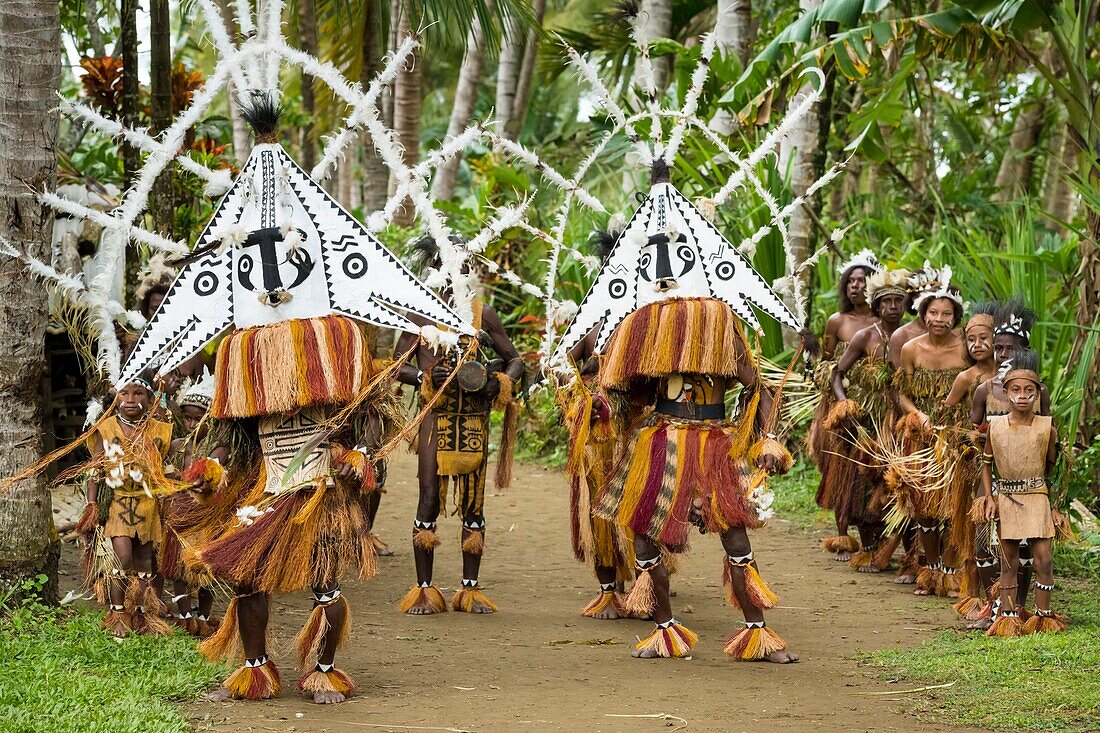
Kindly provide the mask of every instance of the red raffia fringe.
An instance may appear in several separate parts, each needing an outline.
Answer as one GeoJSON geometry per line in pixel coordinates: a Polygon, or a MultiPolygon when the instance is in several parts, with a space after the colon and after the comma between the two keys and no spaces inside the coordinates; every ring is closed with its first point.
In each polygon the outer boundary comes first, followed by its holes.
{"type": "Polygon", "coordinates": [[[777,634],[766,626],[761,628],[744,628],[729,637],[725,643],[723,650],[726,654],[746,661],[751,661],[763,659],[776,652],[781,651],[787,648],[786,642],[777,634]]]}
{"type": "Polygon", "coordinates": [[[208,458],[202,458],[192,462],[182,473],[182,480],[188,484],[192,484],[201,479],[210,486],[217,488],[225,488],[227,481],[226,473],[219,462],[208,458]]]}
{"type": "Polygon", "coordinates": [[[298,680],[296,685],[298,690],[309,693],[328,692],[335,692],[347,696],[356,690],[356,686],[349,676],[341,670],[334,668],[326,673],[315,669],[305,674],[298,680]]]}
{"type": "Polygon", "coordinates": [[[223,685],[236,699],[257,700],[278,697],[281,692],[281,679],[278,671],[273,662],[269,660],[258,667],[240,667],[225,680],[223,685]]]}
{"type": "Polygon", "coordinates": [[[635,377],[661,377],[676,373],[690,373],[732,376],[735,370],[737,355],[747,349],[738,319],[724,302],[711,298],[673,298],[643,306],[626,317],[615,330],[605,352],[606,357],[600,372],[601,386],[605,388],[623,388],[635,377]]]}
{"type": "Polygon", "coordinates": [[[270,325],[233,331],[222,343],[217,352],[215,393],[209,414],[216,418],[238,418],[290,412],[312,405],[349,403],[365,387],[376,372],[363,332],[355,321],[344,316],[331,315],[319,318],[290,320],[270,325]]]}
{"type": "Polygon", "coordinates": [[[351,621],[351,613],[346,599],[341,595],[332,604],[315,606],[306,622],[295,639],[299,667],[304,673],[313,668],[321,649],[329,634],[335,634],[337,638],[336,649],[344,646],[348,640],[351,621]],[[338,604],[343,606],[343,620],[338,628],[333,628],[328,619],[327,609],[333,608],[338,604]]]}
{"type": "Polygon", "coordinates": [[[745,590],[751,605],[758,609],[772,609],[778,603],[779,598],[767,585],[760,576],[754,565],[732,566],[727,559],[724,563],[722,582],[725,587],[728,602],[734,609],[743,610],[734,590],[732,578],[733,571],[743,571],[745,590]]]}
{"type": "Polygon", "coordinates": [[[580,615],[586,617],[593,618],[613,607],[618,618],[630,618],[634,616],[624,607],[622,600],[618,594],[614,592],[602,592],[586,606],[580,615]]]}
{"type": "Polygon", "coordinates": [[[497,605],[481,592],[477,586],[473,588],[462,588],[455,593],[452,599],[451,606],[454,611],[472,613],[475,604],[481,604],[486,607],[492,612],[497,612],[499,609],[497,605]]]}
{"type": "Polygon", "coordinates": [[[689,655],[698,640],[698,636],[688,628],[675,622],[667,628],[655,628],[651,634],[636,644],[636,649],[643,652],[650,651],[656,652],[657,656],[665,658],[681,658],[689,655]]]}
{"type": "Polygon", "coordinates": [[[433,613],[442,613],[448,610],[446,602],[438,588],[433,585],[426,588],[415,586],[408,591],[399,604],[400,612],[408,613],[413,607],[424,605],[433,613]]]}

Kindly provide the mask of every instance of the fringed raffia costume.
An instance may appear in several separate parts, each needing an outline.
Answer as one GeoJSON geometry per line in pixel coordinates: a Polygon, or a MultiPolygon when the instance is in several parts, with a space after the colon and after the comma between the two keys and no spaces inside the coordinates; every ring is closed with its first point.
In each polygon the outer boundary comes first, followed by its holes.
{"type": "MultiPolygon", "coordinates": [[[[746,485],[741,468],[762,450],[783,450],[774,440],[752,445],[759,392],[744,390],[738,419],[726,419],[724,399],[728,383],[736,377],[739,355],[749,352],[739,321],[725,302],[712,298],[676,298],[645,305],[625,318],[610,338],[600,376],[601,387],[626,397],[617,402],[654,405],[648,416],[627,415],[623,421],[632,427],[615,475],[599,493],[595,514],[645,537],[669,553],[682,553],[688,546],[688,530],[693,524],[708,532],[724,533],[733,528],[754,528],[761,525],[751,495],[757,483],[746,485]]],[[[726,558],[723,575],[731,605],[740,608],[730,576],[740,575],[755,609],[773,608],[778,599],[759,576],[751,549],[744,556],[726,558]]],[[[786,648],[785,642],[761,621],[750,622],[726,641],[725,652],[742,659],[759,659],[786,648]]],[[[637,649],[666,657],[687,656],[698,637],[672,618],[639,643],[637,649]]],[[[638,560],[638,577],[626,602],[629,611],[646,612],[653,603],[651,571],[662,561],[660,556],[647,561],[638,560]]]]}
{"type": "MultiPolygon", "coordinates": [[[[848,458],[851,451],[849,436],[842,431],[838,432],[836,422],[830,420],[838,403],[832,387],[833,374],[837,364],[849,346],[849,342],[841,341],[836,344],[833,358],[819,362],[814,371],[814,381],[821,394],[810,428],[808,441],[812,455],[819,468],[820,478],[815,500],[819,507],[834,512],[838,525],[845,526],[854,520],[850,511],[854,495],[862,492],[862,482],[858,464],[848,458]]],[[[860,548],[855,538],[846,534],[823,538],[822,547],[826,552],[835,553],[845,552],[854,553],[860,548]]]]}
{"type": "Polygon", "coordinates": [[[97,599],[110,605],[102,627],[120,637],[131,632],[161,634],[169,633],[170,629],[161,617],[159,598],[152,584],[152,573],[122,568],[112,548],[102,546],[102,539],[128,538],[141,543],[152,543],[154,553],[165,537],[159,509],[159,495],[171,490],[171,483],[164,473],[164,464],[171,442],[172,426],[150,416],[133,426],[133,433],[128,438],[118,416],[112,414],[100,421],[84,443],[93,454],[90,470],[98,482],[97,505],[87,508],[76,528],[86,539],[84,563],[87,583],[95,589],[97,599]],[[125,586],[123,604],[109,601],[111,589],[125,586]]]}
{"type": "MultiPolygon", "coordinates": [[[[518,415],[514,383],[503,371],[490,373],[487,378],[499,380],[500,392],[493,403],[480,394],[464,391],[457,378],[438,395],[428,374],[421,381],[421,408],[434,399],[430,419],[434,424],[440,510],[446,511],[448,493],[452,493],[452,514],[461,516],[460,540],[462,552],[480,556],[484,553],[486,530],[484,507],[491,412],[495,409],[505,412],[494,483],[500,488],[510,486],[518,415]]],[[[445,612],[447,606],[440,590],[430,581],[418,583],[406,593],[398,607],[405,613],[420,605],[426,605],[434,612],[445,612]]],[[[496,612],[498,606],[483,593],[477,578],[464,578],[460,589],[452,596],[451,609],[468,612],[478,603],[496,612]]],[[[414,520],[413,546],[425,550],[432,550],[441,544],[437,531],[438,521],[423,521],[418,518],[414,520]]],[[[476,298],[472,303],[472,326],[481,330],[484,302],[476,298]]]]}
{"type": "Polygon", "coordinates": [[[570,524],[572,547],[575,558],[593,569],[613,569],[616,581],[607,584],[601,583],[601,592],[581,613],[588,618],[604,613],[611,605],[619,617],[630,617],[618,593],[618,583],[626,583],[633,577],[634,557],[631,534],[620,526],[594,514],[594,505],[600,488],[609,480],[613,467],[616,438],[612,424],[609,403],[595,388],[599,379],[590,379],[588,385],[579,378],[559,393],[569,437],[569,454],[566,471],[570,484],[570,524]]]}
{"type": "MultiPolygon", "coordinates": [[[[951,518],[954,505],[951,482],[936,480],[930,483],[911,479],[888,469],[887,479],[894,485],[894,512],[919,526],[922,532],[939,532],[941,524],[951,518]]],[[[961,369],[930,370],[918,368],[911,373],[901,370],[895,373],[892,381],[896,391],[907,396],[918,410],[927,415],[934,426],[952,425],[952,412],[942,405],[961,369]]],[[[950,470],[944,444],[934,430],[921,426],[916,412],[899,417],[894,426],[901,461],[920,461],[926,464],[937,463],[944,477],[950,470]]],[[[952,567],[945,577],[943,566],[940,562],[921,567],[917,580],[918,590],[945,596],[958,595],[960,580],[952,567]]]]}
{"type": "MultiPolygon", "coordinates": [[[[217,578],[236,587],[240,595],[231,601],[220,629],[199,647],[210,659],[222,658],[238,649],[238,602],[244,596],[313,590],[314,608],[296,641],[302,674],[297,687],[307,692],[332,691],[346,694],[355,688],[349,677],[331,664],[320,664],[317,656],[328,635],[336,634],[340,646],[346,641],[351,618],[347,602],[340,592],[339,578],[354,569],[361,580],[376,574],[375,550],[370,539],[366,503],[368,493],[377,489],[374,469],[363,442],[379,437],[374,428],[391,417],[381,390],[366,392],[377,371],[360,326],[348,317],[333,315],[293,320],[232,332],[222,343],[217,353],[215,393],[210,412],[214,434],[238,436],[230,450],[229,465],[242,467],[227,477],[212,458],[194,462],[183,476],[187,481],[203,477],[223,489],[210,498],[213,527],[191,527],[198,537],[209,531],[194,559],[217,578]],[[351,479],[338,478],[340,464],[351,466],[351,479]],[[338,628],[329,623],[330,614],[341,618],[338,628]],[[343,613],[329,613],[338,603],[343,613]]],[[[259,699],[278,695],[282,683],[274,663],[265,655],[249,659],[223,683],[236,698],[259,699]]]]}

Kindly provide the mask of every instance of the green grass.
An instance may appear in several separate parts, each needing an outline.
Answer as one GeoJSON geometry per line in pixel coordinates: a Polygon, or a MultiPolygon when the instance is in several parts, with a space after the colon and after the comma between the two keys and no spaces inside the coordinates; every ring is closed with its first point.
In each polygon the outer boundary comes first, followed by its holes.
{"type": "Polygon", "coordinates": [[[831,514],[816,505],[815,498],[820,475],[813,463],[800,458],[788,474],[772,478],[769,485],[775,496],[772,507],[777,517],[789,520],[805,529],[819,523],[828,523],[831,519],[831,514]]]}
{"type": "Polygon", "coordinates": [[[224,669],[206,662],[198,653],[194,639],[181,634],[170,637],[135,637],[118,642],[99,629],[103,613],[91,610],[61,611],[31,605],[0,616],[0,732],[50,731],[54,733],[175,733],[190,730],[177,705],[197,696],[224,675],[224,669]]]}
{"type": "Polygon", "coordinates": [[[1070,628],[1066,633],[1035,635],[1010,639],[988,638],[978,633],[953,630],[940,631],[933,639],[913,649],[879,651],[862,657],[880,678],[901,680],[908,684],[954,684],[950,687],[906,696],[916,717],[935,716],[936,721],[998,730],[1065,731],[1097,730],[1100,725],[1100,602],[1095,576],[1089,579],[1074,578],[1059,582],[1051,605],[1070,617],[1070,628]]]}

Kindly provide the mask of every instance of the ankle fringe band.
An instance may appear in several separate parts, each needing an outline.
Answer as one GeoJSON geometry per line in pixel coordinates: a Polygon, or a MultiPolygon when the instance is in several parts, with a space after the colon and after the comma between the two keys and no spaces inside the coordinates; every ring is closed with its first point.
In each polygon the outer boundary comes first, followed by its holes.
{"type": "Polygon", "coordinates": [[[223,684],[233,697],[239,699],[254,700],[267,699],[279,696],[282,684],[279,672],[272,661],[268,660],[256,667],[243,666],[239,668],[228,677],[223,684]]]}
{"type": "Polygon", "coordinates": [[[433,585],[425,587],[415,586],[408,591],[399,604],[399,608],[401,612],[407,613],[414,607],[423,605],[428,607],[432,613],[446,612],[448,608],[440,590],[433,585]]]}
{"type": "Polygon", "coordinates": [[[346,598],[341,595],[327,605],[315,605],[306,623],[295,638],[299,669],[304,673],[314,665],[329,633],[337,634],[337,649],[342,648],[348,640],[351,621],[351,612],[346,598]],[[335,608],[339,603],[343,608],[343,618],[339,627],[333,628],[328,619],[328,609],[335,608]]]}
{"type": "Polygon", "coordinates": [[[754,627],[745,627],[728,637],[722,649],[726,654],[745,661],[751,661],[763,659],[776,652],[781,651],[787,648],[786,642],[776,633],[766,626],[754,627]]]}
{"type": "Polygon", "coordinates": [[[499,610],[498,606],[480,591],[479,587],[469,588],[464,587],[456,592],[452,599],[451,606],[454,611],[471,613],[475,604],[479,603],[485,606],[495,613],[499,610]]]}
{"type": "Polygon", "coordinates": [[[659,626],[648,636],[637,643],[635,648],[639,651],[651,651],[656,652],[657,656],[665,658],[681,658],[689,655],[698,640],[698,636],[688,628],[673,621],[664,628],[659,626]]]}

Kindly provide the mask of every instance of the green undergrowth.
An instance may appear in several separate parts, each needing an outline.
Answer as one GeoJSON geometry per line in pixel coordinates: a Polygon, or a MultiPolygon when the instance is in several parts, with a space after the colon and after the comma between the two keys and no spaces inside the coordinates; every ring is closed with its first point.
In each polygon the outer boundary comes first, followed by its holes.
{"type": "Polygon", "coordinates": [[[1000,730],[1055,731],[1100,730],[1100,695],[1097,676],[1100,669],[1100,576],[1074,577],[1058,581],[1052,606],[1069,617],[1070,627],[1066,633],[1034,635],[1016,638],[987,638],[979,633],[947,629],[916,648],[884,650],[863,656],[862,661],[871,665],[879,678],[895,680],[905,687],[951,685],[904,696],[918,718],[933,718],[938,722],[1000,730]]]}
{"type": "Polygon", "coordinates": [[[0,609],[0,732],[50,731],[54,733],[174,733],[190,730],[178,705],[196,697],[222,677],[225,670],[204,660],[198,653],[194,639],[178,633],[170,637],[136,637],[117,641],[101,630],[102,612],[90,609],[59,610],[32,604],[13,609],[0,609]]]}
{"type": "Polygon", "coordinates": [[[775,495],[772,507],[777,517],[791,521],[805,529],[809,528],[816,524],[825,524],[830,518],[830,514],[816,505],[815,498],[820,476],[812,462],[806,460],[798,459],[790,472],[783,476],[772,477],[769,485],[775,495]]]}

